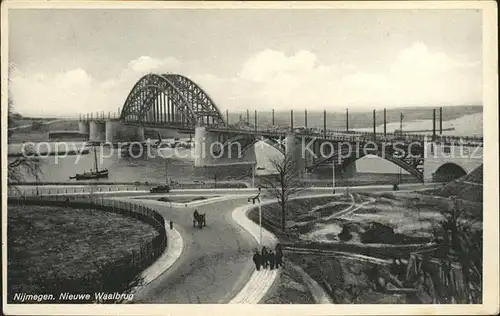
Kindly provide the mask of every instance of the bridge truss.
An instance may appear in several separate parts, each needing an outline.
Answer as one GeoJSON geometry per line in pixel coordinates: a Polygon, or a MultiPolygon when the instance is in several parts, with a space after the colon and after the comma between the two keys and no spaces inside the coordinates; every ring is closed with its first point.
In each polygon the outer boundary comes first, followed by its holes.
{"type": "Polygon", "coordinates": [[[215,103],[201,87],[188,78],[177,74],[148,74],[141,78],[135,85],[130,92],[123,106],[120,116],[120,120],[130,124],[150,125],[161,127],[185,128],[192,129],[197,126],[208,126],[221,127],[226,125],[222,114],[215,103]]]}

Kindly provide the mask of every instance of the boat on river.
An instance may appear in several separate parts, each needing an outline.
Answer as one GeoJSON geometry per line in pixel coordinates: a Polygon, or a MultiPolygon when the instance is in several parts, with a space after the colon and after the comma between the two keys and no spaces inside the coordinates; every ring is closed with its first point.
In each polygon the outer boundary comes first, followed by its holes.
{"type": "Polygon", "coordinates": [[[99,170],[98,168],[97,157],[96,149],[94,147],[95,169],[96,170],[92,170],[92,169],[88,172],[81,173],[69,178],[70,179],[83,180],[87,180],[104,178],[108,178],[109,173],[107,169],[103,169],[99,170]]]}

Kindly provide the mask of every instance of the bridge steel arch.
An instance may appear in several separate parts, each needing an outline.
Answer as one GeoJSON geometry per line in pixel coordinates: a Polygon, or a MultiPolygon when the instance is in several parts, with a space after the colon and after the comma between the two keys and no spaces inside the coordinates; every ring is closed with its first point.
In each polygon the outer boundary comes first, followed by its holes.
{"type": "MultiPolygon", "coordinates": [[[[341,151],[337,151],[327,157],[317,159],[311,164],[305,167],[310,171],[313,171],[323,164],[331,163],[337,161],[336,166],[345,166],[355,161],[368,155],[372,155],[377,156],[391,162],[405,170],[417,178],[418,180],[423,181],[424,176],[422,171],[416,166],[423,165],[423,158],[411,157],[406,154],[400,157],[389,153],[378,150],[365,151],[360,148],[356,151],[353,152],[351,148],[342,148],[341,151]],[[339,154],[341,158],[339,161],[339,154]]],[[[261,140],[273,147],[283,154],[286,152],[286,144],[280,140],[272,138],[265,138],[256,134],[252,135],[239,135],[227,138],[223,146],[223,150],[228,152],[232,150],[232,144],[237,142],[241,144],[241,153],[243,153],[257,142],[261,140]]]]}
{"type": "Polygon", "coordinates": [[[321,165],[336,162],[337,165],[343,166],[354,162],[359,159],[369,155],[377,156],[393,163],[414,176],[420,181],[424,181],[424,176],[422,171],[417,168],[420,163],[423,167],[423,158],[409,158],[405,156],[400,157],[385,153],[379,150],[363,151],[359,150],[354,152],[349,147],[340,151],[333,152],[333,155],[316,160],[313,164],[307,167],[311,171],[313,171],[321,165]],[[349,157],[345,155],[350,154],[349,157]],[[341,156],[339,160],[339,155],[341,156]]]}
{"type": "Polygon", "coordinates": [[[433,174],[433,180],[440,181],[450,181],[461,177],[467,175],[470,171],[459,163],[455,161],[448,161],[440,165],[433,174]]]}
{"type": "Polygon", "coordinates": [[[257,134],[253,135],[238,135],[230,137],[226,137],[226,139],[222,142],[222,148],[217,149],[226,152],[232,152],[234,143],[240,143],[241,154],[242,154],[249,149],[259,141],[262,141],[267,144],[278,150],[280,153],[285,154],[286,148],[281,138],[277,139],[272,137],[264,137],[257,134]]]}
{"type": "Polygon", "coordinates": [[[158,126],[193,128],[197,126],[209,126],[224,127],[226,123],[221,112],[215,103],[201,87],[188,78],[177,74],[147,74],[137,81],[127,97],[122,109],[120,116],[120,120],[127,123],[144,124],[150,124],[158,126]]]}

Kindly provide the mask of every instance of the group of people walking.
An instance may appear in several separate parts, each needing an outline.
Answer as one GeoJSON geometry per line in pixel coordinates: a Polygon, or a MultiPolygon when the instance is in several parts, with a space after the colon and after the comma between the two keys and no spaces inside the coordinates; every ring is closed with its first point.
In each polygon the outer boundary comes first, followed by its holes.
{"type": "Polygon", "coordinates": [[[268,268],[272,270],[279,267],[283,267],[283,253],[281,248],[281,244],[277,244],[275,251],[268,249],[264,246],[260,252],[256,248],[253,256],[253,260],[255,264],[257,272],[262,268],[266,269],[268,268]]]}

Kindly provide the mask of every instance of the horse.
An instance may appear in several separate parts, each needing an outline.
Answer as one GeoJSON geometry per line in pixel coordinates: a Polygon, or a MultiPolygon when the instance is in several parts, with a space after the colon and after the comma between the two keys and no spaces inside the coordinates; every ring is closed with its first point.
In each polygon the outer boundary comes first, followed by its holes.
{"type": "Polygon", "coordinates": [[[193,227],[196,227],[197,224],[200,229],[202,229],[205,225],[206,227],[206,218],[205,213],[201,214],[198,213],[196,209],[193,214],[193,227]]]}

